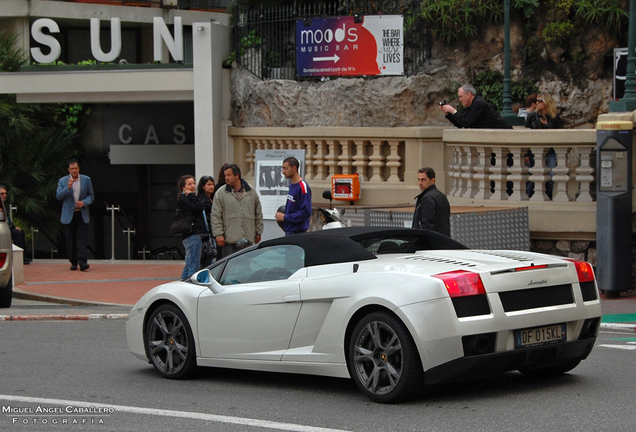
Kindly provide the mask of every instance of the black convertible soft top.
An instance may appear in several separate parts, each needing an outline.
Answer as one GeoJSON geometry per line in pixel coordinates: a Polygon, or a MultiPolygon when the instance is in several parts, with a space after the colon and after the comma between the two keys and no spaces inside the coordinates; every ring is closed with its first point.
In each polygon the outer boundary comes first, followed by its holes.
{"type": "Polygon", "coordinates": [[[313,266],[336,263],[375,259],[377,254],[388,253],[413,253],[418,250],[467,249],[464,245],[448,237],[433,231],[404,228],[376,227],[354,227],[352,228],[339,228],[312,232],[287,236],[265,241],[258,244],[258,248],[262,248],[276,245],[299,245],[305,252],[305,266],[313,266]]]}

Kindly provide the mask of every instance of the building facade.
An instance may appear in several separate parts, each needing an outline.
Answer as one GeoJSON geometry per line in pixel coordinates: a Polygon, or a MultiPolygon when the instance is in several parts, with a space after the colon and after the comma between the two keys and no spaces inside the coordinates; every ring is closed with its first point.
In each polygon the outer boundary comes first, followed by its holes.
{"type": "MultiPolygon", "coordinates": [[[[96,258],[178,258],[182,251],[180,238],[170,237],[167,232],[176,206],[176,181],[183,174],[216,176],[219,167],[234,157],[225,137],[229,115],[229,72],[222,69],[222,61],[229,55],[231,44],[229,16],[221,11],[178,9],[180,2],[152,1],[73,0],[63,1],[31,0],[5,0],[0,3],[0,26],[18,36],[17,43],[30,60],[30,65],[19,72],[0,74],[0,93],[15,94],[20,103],[77,103],[90,104],[92,112],[81,139],[85,154],[81,161],[81,171],[93,179],[96,198],[91,210],[90,244],[96,258]]],[[[36,246],[56,256],[57,245],[44,244],[36,246]]]]}

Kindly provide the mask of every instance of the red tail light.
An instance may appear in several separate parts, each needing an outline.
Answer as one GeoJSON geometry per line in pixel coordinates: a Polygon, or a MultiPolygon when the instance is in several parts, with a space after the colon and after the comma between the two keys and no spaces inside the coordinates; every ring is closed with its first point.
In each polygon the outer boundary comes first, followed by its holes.
{"type": "Polygon", "coordinates": [[[440,279],[443,281],[451,298],[477,295],[486,293],[485,289],[479,274],[467,271],[461,270],[432,275],[434,277],[440,279]]]}
{"type": "Polygon", "coordinates": [[[575,265],[578,277],[580,283],[594,281],[595,278],[592,266],[587,262],[579,260],[573,259],[566,259],[566,260],[574,263],[575,265]]]}
{"type": "Polygon", "coordinates": [[[548,268],[548,265],[532,265],[534,266],[530,266],[515,268],[514,271],[516,272],[530,270],[534,270],[539,269],[548,268]]]}
{"type": "Polygon", "coordinates": [[[1,253],[0,256],[0,268],[4,266],[7,259],[7,253],[1,253]]]}

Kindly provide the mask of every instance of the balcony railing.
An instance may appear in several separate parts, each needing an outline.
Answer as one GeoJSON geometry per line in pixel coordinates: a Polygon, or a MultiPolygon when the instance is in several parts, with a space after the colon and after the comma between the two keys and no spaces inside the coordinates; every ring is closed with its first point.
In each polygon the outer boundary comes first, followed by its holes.
{"type": "Polygon", "coordinates": [[[511,208],[527,206],[530,216],[530,231],[545,234],[546,239],[558,233],[578,233],[576,238],[587,238],[595,233],[595,162],[596,130],[563,130],[537,131],[526,129],[504,130],[451,129],[440,127],[398,128],[301,128],[265,127],[239,128],[231,127],[228,133],[234,144],[234,161],[240,165],[247,181],[254,182],[255,150],[276,149],[298,149],[306,151],[306,179],[313,189],[319,203],[320,190],[330,188],[332,174],[360,174],[362,182],[361,200],[355,204],[363,206],[387,207],[412,206],[418,193],[417,170],[425,165],[435,168],[437,188],[447,193],[452,206],[511,208]]]}
{"type": "Polygon", "coordinates": [[[453,197],[495,201],[520,201],[591,202],[595,201],[594,175],[596,138],[594,130],[565,130],[551,131],[517,130],[505,132],[496,131],[504,140],[496,139],[492,131],[447,130],[444,134],[444,143],[453,151],[447,175],[453,180],[448,194],[453,197]]]}

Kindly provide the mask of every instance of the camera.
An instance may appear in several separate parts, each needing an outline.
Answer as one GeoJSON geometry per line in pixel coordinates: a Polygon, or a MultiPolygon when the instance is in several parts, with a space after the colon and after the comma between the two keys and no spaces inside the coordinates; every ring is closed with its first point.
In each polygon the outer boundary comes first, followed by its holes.
{"type": "Polygon", "coordinates": [[[445,105],[448,103],[444,100],[440,102],[439,101],[439,105],[440,107],[445,105]]]}

